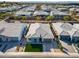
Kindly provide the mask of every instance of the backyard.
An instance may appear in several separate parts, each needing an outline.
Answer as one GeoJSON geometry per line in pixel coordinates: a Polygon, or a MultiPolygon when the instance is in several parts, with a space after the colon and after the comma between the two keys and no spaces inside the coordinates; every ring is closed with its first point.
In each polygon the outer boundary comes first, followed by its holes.
{"type": "Polygon", "coordinates": [[[25,51],[26,52],[42,52],[43,50],[42,44],[26,44],[25,51]]]}

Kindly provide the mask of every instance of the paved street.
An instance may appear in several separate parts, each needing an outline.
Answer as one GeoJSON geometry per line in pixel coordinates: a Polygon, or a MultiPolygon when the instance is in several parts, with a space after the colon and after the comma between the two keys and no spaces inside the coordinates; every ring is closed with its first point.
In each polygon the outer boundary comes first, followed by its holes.
{"type": "MultiPolygon", "coordinates": [[[[27,58],[31,57],[30,58],[40,57],[38,58],[45,57],[43,58],[48,57],[46,58],[51,57],[49,58],[54,57],[71,57],[63,53],[54,53],[50,52],[52,53],[48,52],[16,52],[18,53],[14,52],[7,52],[9,53],[5,52],[5,53],[0,52],[0,57],[5,57],[3,58],[8,57],[17,57],[15,58],[20,57],[20,58],[24,57],[22,58],[29,57],[27,58]]],[[[73,55],[76,56],[78,57],[78,55],[73,55]]]]}

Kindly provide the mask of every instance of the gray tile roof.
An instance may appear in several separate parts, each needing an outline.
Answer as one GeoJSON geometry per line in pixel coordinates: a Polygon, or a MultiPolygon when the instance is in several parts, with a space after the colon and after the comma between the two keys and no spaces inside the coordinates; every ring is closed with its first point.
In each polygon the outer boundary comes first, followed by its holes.
{"type": "Polygon", "coordinates": [[[23,6],[11,6],[7,7],[0,7],[0,12],[7,11],[17,10],[18,9],[22,7],[23,6]]]}
{"type": "Polygon", "coordinates": [[[24,8],[21,10],[28,11],[35,11],[36,7],[36,5],[32,5],[34,6],[29,6],[25,8],[24,8]]]}
{"type": "Polygon", "coordinates": [[[79,30],[78,30],[74,32],[73,36],[75,37],[79,37],[79,30]]]}
{"type": "Polygon", "coordinates": [[[21,34],[24,27],[27,27],[27,24],[22,24],[24,23],[20,24],[22,23],[0,23],[0,35],[11,37],[20,37],[21,34]]]}
{"type": "Polygon", "coordinates": [[[61,35],[61,34],[64,30],[64,34],[62,35],[66,35],[67,33],[71,36],[73,36],[73,34],[76,33],[74,32],[78,30],[72,25],[68,23],[52,23],[53,26],[52,26],[57,33],[57,35],[61,35]]]}
{"type": "Polygon", "coordinates": [[[69,36],[69,33],[65,31],[62,31],[60,35],[64,35],[69,36]]]}
{"type": "Polygon", "coordinates": [[[41,15],[45,15],[45,16],[49,15],[49,13],[44,11],[35,11],[33,15],[34,16],[41,15]]]}
{"type": "Polygon", "coordinates": [[[48,10],[46,11],[51,11],[52,10],[52,6],[50,5],[46,6],[48,5],[43,5],[42,4],[41,9],[45,11],[48,10]]]}
{"type": "Polygon", "coordinates": [[[74,28],[73,27],[72,25],[68,23],[65,23],[61,25],[61,28],[65,31],[70,31],[74,28]]]}
{"type": "Polygon", "coordinates": [[[54,37],[50,29],[50,28],[49,24],[36,23],[32,24],[31,24],[28,32],[26,36],[26,38],[39,37],[40,37],[41,34],[42,38],[47,38],[51,39],[49,38],[53,39],[54,37]]]}
{"type": "Polygon", "coordinates": [[[55,10],[57,11],[51,11],[50,13],[51,17],[53,15],[69,15],[69,13],[59,11],[55,10]]]}
{"type": "Polygon", "coordinates": [[[15,13],[15,16],[20,16],[25,15],[26,16],[30,16],[34,13],[33,12],[23,11],[19,11],[15,13]]]}

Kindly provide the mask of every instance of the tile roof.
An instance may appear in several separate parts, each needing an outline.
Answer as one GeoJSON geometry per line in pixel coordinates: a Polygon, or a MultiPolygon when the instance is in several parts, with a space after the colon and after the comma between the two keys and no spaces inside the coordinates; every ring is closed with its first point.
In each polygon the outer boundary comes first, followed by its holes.
{"type": "Polygon", "coordinates": [[[54,38],[54,37],[50,29],[50,28],[49,24],[36,23],[32,24],[31,24],[28,32],[26,36],[27,37],[40,37],[41,34],[42,38],[54,38]]]}

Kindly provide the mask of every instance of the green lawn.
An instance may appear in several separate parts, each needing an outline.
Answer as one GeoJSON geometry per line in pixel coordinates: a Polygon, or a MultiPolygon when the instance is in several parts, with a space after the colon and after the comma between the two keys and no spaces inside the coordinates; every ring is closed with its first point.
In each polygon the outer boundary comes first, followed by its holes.
{"type": "Polygon", "coordinates": [[[26,44],[25,51],[26,52],[42,52],[43,50],[42,44],[26,44]]]}

